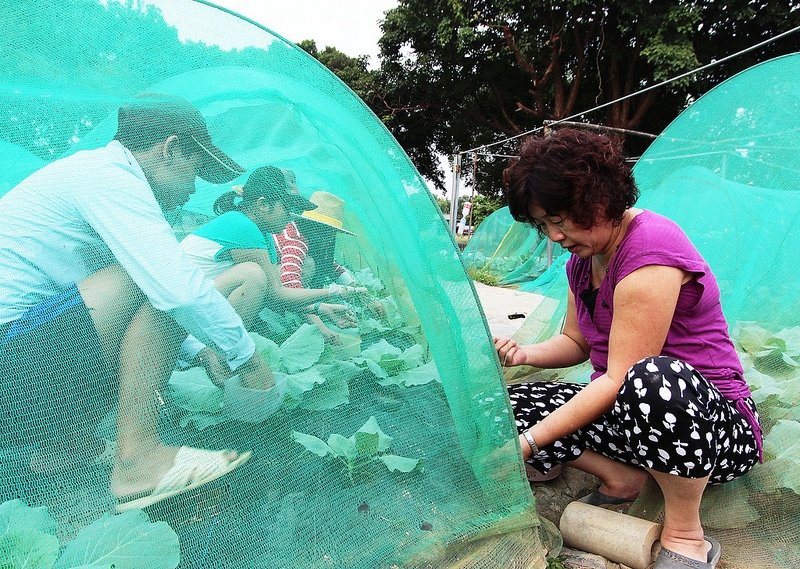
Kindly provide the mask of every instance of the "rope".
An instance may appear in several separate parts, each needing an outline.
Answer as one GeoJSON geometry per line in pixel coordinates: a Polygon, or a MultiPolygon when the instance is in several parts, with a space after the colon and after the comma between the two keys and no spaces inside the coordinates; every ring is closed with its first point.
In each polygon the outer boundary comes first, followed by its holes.
{"type": "MultiPolygon", "coordinates": [[[[695,69],[683,73],[675,77],[650,86],[587,110],[561,119],[550,122],[548,126],[571,120],[604,108],[633,97],[663,86],[699,72],[710,68],[776,41],[781,38],[800,30],[800,26],[796,27],[728,56],[695,69]]],[[[544,127],[538,127],[528,131],[517,134],[498,141],[482,145],[471,149],[458,152],[457,154],[465,154],[489,148],[541,131],[544,127]]]]}

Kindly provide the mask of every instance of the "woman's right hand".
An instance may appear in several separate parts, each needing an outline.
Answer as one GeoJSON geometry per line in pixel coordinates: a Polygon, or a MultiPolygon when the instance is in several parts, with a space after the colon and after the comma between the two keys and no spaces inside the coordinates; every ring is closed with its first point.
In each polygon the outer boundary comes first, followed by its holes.
{"type": "Polygon", "coordinates": [[[512,367],[527,364],[527,356],[524,350],[524,346],[520,345],[514,340],[508,338],[498,337],[494,337],[494,345],[501,363],[502,367],[512,367]]]}
{"type": "Polygon", "coordinates": [[[333,323],[337,327],[343,329],[357,327],[357,320],[352,310],[349,306],[342,304],[322,303],[319,307],[318,316],[324,316],[333,323]]]}

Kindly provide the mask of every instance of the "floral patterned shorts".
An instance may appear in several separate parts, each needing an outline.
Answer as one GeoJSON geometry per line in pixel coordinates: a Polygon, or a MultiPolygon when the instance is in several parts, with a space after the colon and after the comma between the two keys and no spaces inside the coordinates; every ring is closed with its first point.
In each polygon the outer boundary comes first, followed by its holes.
{"type": "MultiPolygon", "coordinates": [[[[594,422],[563,438],[543,447],[528,462],[543,474],[554,466],[576,460],[586,448],[625,463],[687,478],[699,478],[710,476],[709,482],[713,484],[728,482],[745,474],[759,459],[752,427],[731,401],[727,400],[714,385],[688,364],[672,358],[660,356],[643,359],[630,369],[611,410],[594,422]]],[[[519,433],[535,424],[564,404],[582,389],[582,385],[563,383],[527,383],[507,387],[519,433]]],[[[748,399],[744,401],[758,419],[753,401],[748,399]]]]}

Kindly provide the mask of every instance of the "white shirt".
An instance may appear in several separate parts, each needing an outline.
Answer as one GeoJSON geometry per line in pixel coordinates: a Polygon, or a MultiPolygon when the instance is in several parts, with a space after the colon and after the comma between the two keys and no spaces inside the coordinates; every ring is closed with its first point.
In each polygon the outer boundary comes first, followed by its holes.
{"type": "Polygon", "coordinates": [[[189,234],[180,242],[180,246],[192,263],[199,267],[206,276],[213,279],[234,266],[233,260],[216,260],[217,253],[224,247],[213,240],[193,234],[189,234]]]}
{"type": "Polygon", "coordinates": [[[254,345],[238,315],[209,279],[183,253],[155,198],[142,170],[132,154],[116,140],[104,147],[77,153],[48,165],[29,176],[0,199],[0,324],[12,321],[43,300],[79,282],[97,270],[115,262],[122,266],[155,308],[168,314],[189,333],[206,343],[216,345],[226,356],[232,370],[252,357],[254,345]]]}

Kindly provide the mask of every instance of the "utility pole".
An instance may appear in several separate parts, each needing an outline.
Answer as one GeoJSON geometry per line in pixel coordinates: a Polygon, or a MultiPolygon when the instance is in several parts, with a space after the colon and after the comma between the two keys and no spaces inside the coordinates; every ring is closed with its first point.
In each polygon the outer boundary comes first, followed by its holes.
{"type": "Polygon", "coordinates": [[[462,161],[461,154],[455,154],[453,160],[453,178],[451,198],[450,217],[450,229],[452,234],[456,235],[456,230],[458,218],[458,207],[459,189],[461,174],[461,163],[462,161]]]}

